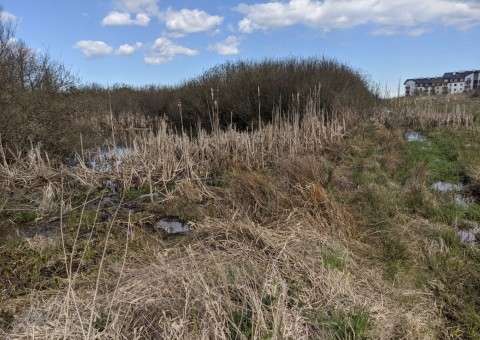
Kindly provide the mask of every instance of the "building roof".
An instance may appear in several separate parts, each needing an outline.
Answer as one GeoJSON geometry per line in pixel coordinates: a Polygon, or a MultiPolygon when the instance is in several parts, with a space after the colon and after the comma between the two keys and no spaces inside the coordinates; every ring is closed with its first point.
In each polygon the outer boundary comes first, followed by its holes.
{"type": "Polygon", "coordinates": [[[473,70],[471,71],[467,71],[451,72],[445,73],[443,76],[444,79],[453,79],[464,78],[470,74],[476,72],[473,70]]]}
{"type": "Polygon", "coordinates": [[[406,84],[406,82],[410,81],[414,81],[416,85],[417,84],[422,84],[429,83],[429,79],[433,79],[431,78],[414,78],[410,79],[407,79],[404,84],[406,84]]]}
{"type": "Polygon", "coordinates": [[[421,78],[415,79],[416,85],[424,85],[436,83],[441,82],[443,82],[443,78],[436,77],[432,78],[434,77],[430,78],[421,78]]]}
{"type": "Polygon", "coordinates": [[[467,76],[473,73],[480,73],[480,70],[462,71],[464,70],[460,71],[443,73],[445,74],[441,77],[434,77],[414,78],[406,79],[404,83],[405,86],[408,81],[414,81],[416,86],[423,86],[429,84],[435,84],[442,83],[445,81],[443,80],[454,79],[464,78],[467,76]]]}

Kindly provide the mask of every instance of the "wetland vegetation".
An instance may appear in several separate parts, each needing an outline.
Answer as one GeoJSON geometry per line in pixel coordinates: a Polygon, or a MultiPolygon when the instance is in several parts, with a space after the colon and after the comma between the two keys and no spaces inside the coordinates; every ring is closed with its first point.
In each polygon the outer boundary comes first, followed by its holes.
{"type": "MultiPolygon", "coordinates": [[[[339,62],[324,58],[243,62],[221,65],[175,88],[134,89],[122,86],[109,89],[79,85],[58,62],[40,64],[51,68],[34,68],[38,77],[19,78],[20,55],[31,55],[29,66],[46,59],[21,44],[0,44],[0,72],[11,80],[0,92],[0,336],[14,338],[288,339],[293,338],[344,339],[476,339],[480,337],[480,250],[476,234],[480,217],[480,98],[472,95],[381,99],[365,75],[339,62]],[[25,87],[26,79],[45,79],[38,87],[25,87]],[[46,86],[56,79],[69,80],[68,86],[46,86]]],[[[3,40],[13,34],[4,28],[0,35],[3,40]]]]}

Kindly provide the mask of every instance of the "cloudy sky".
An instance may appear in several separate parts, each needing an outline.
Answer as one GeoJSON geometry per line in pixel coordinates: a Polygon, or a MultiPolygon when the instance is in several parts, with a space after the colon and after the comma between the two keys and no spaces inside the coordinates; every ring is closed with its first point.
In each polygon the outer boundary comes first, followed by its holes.
{"type": "Polygon", "coordinates": [[[17,37],[24,40],[29,46],[49,53],[66,64],[86,82],[96,82],[107,85],[122,83],[133,85],[172,85],[200,74],[211,66],[228,60],[296,57],[327,56],[346,63],[371,75],[372,80],[395,93],[400,79],[403,84],[406,78],[441,75],[445,72],[480,68],[480,0],[251,0],[239,1],[187,0],[181,1],[157,0],[0,0],[4,10],[1,20],[13,19],[17,21],[17,37]]]}

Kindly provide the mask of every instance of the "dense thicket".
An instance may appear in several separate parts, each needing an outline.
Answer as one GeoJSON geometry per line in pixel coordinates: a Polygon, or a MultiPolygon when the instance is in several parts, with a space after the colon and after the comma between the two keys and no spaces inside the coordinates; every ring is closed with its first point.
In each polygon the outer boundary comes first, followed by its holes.
{"type": "Polygon", "coordinates": [[[50,57],[48,53],[42,54],[27,46],[23,41],[16,39],[14,33],[15,23],[1,16],[2,11],[0,7],[0,135],[3,145],[7,145],[10,149],[20,148],[30,143],[40,142],[49,150],[56,152],[65,151],[66,147],[72,144],[74,136],[67,133],[68,127],[72,125],[75,112],[73,103],[65,99],[68,93],[78,80],[63,64],[50,57]]]}
{"type": "Polygon", "coordinates": [[[316,96],[320,107],[327,113],[350,110],[356,113],[358,118],[370,113],[377,97],[367,77],[359,71],[354,70],[350,67],[335,60],[322,57],[303,59],[298,58],[280,59],[266,59],[262,61],[247,61],[229,62],[215,66],[197,77],[186,81],[175,87],[154,87],[133,88],[125,85],[117,85],[110,89],[110,95],[98,85],[93,85],[94,91],[89,87],[84,87],[81,92],[104,97],[97,102],[111,102],[113,112],[116,116],[125,111],[143,114],[149,116],[166,115],[174,124],[194,125],[200,120],[205,128],[210,126],[213,112],[218,113],[220,125],[225,127],[232,119],[239,129],[248,127],[261,116],[262,120],[269,120],[274,109],[280,108],[282,112],[290,112],[295,109],[302,114],[309,96],[316,96]]]}
{"type": "Polygon", "coordinates": [[[206,107],[212,107],[217,99],[220,118],[220,123],[227,124],[231,118],[241,127],[247,126],[260,114],[263,120],[270,119],[273,109],[280,108],[283,113],[295,109],[302,113],[308,97],[316,94],[320,107],[329,113],[350,108],[359,114],[363,114],[370,110],[375,99],[374,95],[370,90],[368,80],[364,75],[337,61],[325,58],[317,58],[301,59],[292,58],[288,59],[268,59],[259,62],[253,61],[241,61],[234,63],[230,62],[215,66],[196,79],[187,82],[175,91],[175,95],[182,103],[183,113],[187,120],[191,120],[199,114],[205,119],[206,107]]]}
{"type": "MultiPolygon", "coordinates": [[[[41,142],[48,151],[59,154],[70,152],[80,146],[80,135],[85,148],[99,143],[105,135],[109,133],[109,118],[125,117],[124,113],[135,118],[144,125],[152,124],[160,117],[167,116],[173,125],[193,126],[200,121],[205,128],[211,128],[214,112],[221,127],[225,127],[232,121],[240,130],[257,124],[258,119],[269,120],[275,108],[285,112],[303,112],[309,96],[316,96],[318,106],[325,113],[352,111],[358,119],[370,113],[377,98],[367,77],[360,72],[340,62],[322,57],[305,59],[298,58],[229,62],[215,66],[197,77],[173,87],[147,86],[138,88],[117,84],[109,89],[97,84],[82,85],[77,78],[61,63],[30,48],[23,42],[14,38],[14,23],[4,21],[0,23],[0,131],[2,143],[16,149],[41,142]]],[[[129,121],[129,126],[136,124],[134,119],[129,121]]]]}

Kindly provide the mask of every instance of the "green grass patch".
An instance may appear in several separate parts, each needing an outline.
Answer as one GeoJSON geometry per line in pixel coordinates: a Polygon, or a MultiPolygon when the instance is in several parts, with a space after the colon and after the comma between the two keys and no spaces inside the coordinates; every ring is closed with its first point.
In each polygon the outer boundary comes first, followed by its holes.
{"type": "Polygon", "coordinates": [[[355,210],[359,212],[356,216],[358,222],[366,225],[380,227],[387,227],[393,224],[393,219],[397,212],[397,207],[399,204],[399,200],[395,192],[384,186],[377,185],[372,183],[364,186],[355,191],[346,203],[355,206],[355,210]]]}
{"type": "Polygon", "coordinates": [[[176,184],[174,181],[170,181],[163,184],[150,186],[148,184],[137,187],[132,187],[123,191],[123,201],[129,202],[137,200],[143,197],[148,197],[152,194],[162,193],[164,194],[171,191],[176,188],[176,184]]]}
{"type": "Polygon", "coordinates": [[[79,212],[73,213],[69,215],[66,219],[65,226],[67,230],[71,232],[75,232],[79,227],[82,232],[88,230],[92,228],[98,220],[100,215],[96,210],[88,210],[86,209],[83,213],[79,212]]]}
{"type": "Polygon", "coordinates": [[[54,248],[47,246],[42,249],[37,251],[30,248],[27,243],[19,240],[17,243],[10,242],[0,250],[0,279],[0,291],[4,291],[7,295],[13,297],[23,295],[34,289],[59,288],[60,282],[57,278],[61,277],[65,278],[65,265],[60,259],[61,254],[60,249],[54,248]]]}
{"type": "Polygon", "coordinates": [[[438,222],[453,226],[457,226],[462,225],[463,221],[467,220],[476,221],[480,221],[480,207],[477,203],[472,203],[466,206],[458,205],[453,199],[449,201],[441,204],[435,208],[431,209],[429,214],[424,216],[433,222],[438,222]]]}
{"type": "Polygon", "coordinates": [[[408,270],[410,263],[410,256],[406,245],[396,238],[388,238],[383,241],[380,258],[385,266],[385,278],[389,280],[393,280],[400,272],[408,270]]]}
{"type": "Polygon", "coordinates": [[[430,140],[423,141],[418,141],[408,142],[408,155],[406,161],[406,166],[412,168],[415,164],[422,163],[426,164],[429,171],[429,182],[432,183],[438,181],[457,183],[461,180],[460,176],[462,169],[455,151],[445,146],[441,146],[430,140]]]}
{"type": "Polygon", "coordinates": [[[448,247],[458,249],[462,246],[461,245],[460,239],[458,235],[455,230],[449,227],[444,227],[439,230],[439,236],[448,247]]]}
{"type": "Polygon", "coordinates": [[[442,307],[441,309],[446,321],[449,334],[451,338],[466,339],[478,339],[480,334],[480,250],[476,247],[463,247],[455,230],[446,227],[439,230],[439,236],[449,248],[446,252],[438,253],[431,257],[427,258],[427,264],[433,277],[435,277],[435,282],[440,282],[433,289],[436,298],[442,307]]]}
{"type": "Polygon", "coordinates": [[[419,214],[425,217],[433,216],[435,209],[434,204],[429,198],[427,193],[427,189],[423,186],[415,185],[408,189],[404,196],[403,203],[408,212],[412,214],[419,214]]]}
{"type": "Polygon", "coordinates": [[[16,223],[26,223],[34,221],[37,217],[37,213],[33,210],[26,210],[28,211],[23,211],[18,213],[14,215],[13,220],[16,223]]]}
{"type": "Polygon", "coordinates": [[[357,340],[368,339],[368,332],[371,327],[369,314],[361,308],[355,308],[350,311],[346,311],[340,310],[335,312],[333,315],[334,335],[336,340],[357,340]]]}
{"type": "Polygon", "coordinates": [[[302,316],[306,318],[312,326],[325,330],[330,333],[333,339],[340,340],[360,340],[372,338],[370,334],[372,327],[372,325],[369,313],[361,307],[355,306],[349,310],[338,309],[334,310],[330,309],[318,309],[306,308],[302,310],[302,316]]]}
{"type": "Polygon", "coordinates": [[[252,322],[252,311],[248,307],[243,309],[236,309],[232,311],[231,315],[229,328],[230,330],[229,339],[235,340],[247,338],[248,339],[252,339],[254,334],[255,330],[254,326],[252,322]]]}
{"type": "Polygon", "coordinates": [[[326,250],[323,255],[324,266],[327,268],[335,268],[341,270],[343,269],[345,264],[343,259],[342,258],[339,254],[335,252],[330,250],[326,250]]]}
{"type": "MultiPolygon", "coordinates": [[[[137,188],[131,188],[123,192],[123,196],[124,200],[128,202],[131,201],[135,200],[141,197],[141,196],[150,195],[151,193],[150,187],[149,185],[145,185],[137,188]]],[[[151,191],[155,192],[155,189],[151,188],[154,189],[151,191]]]]}

